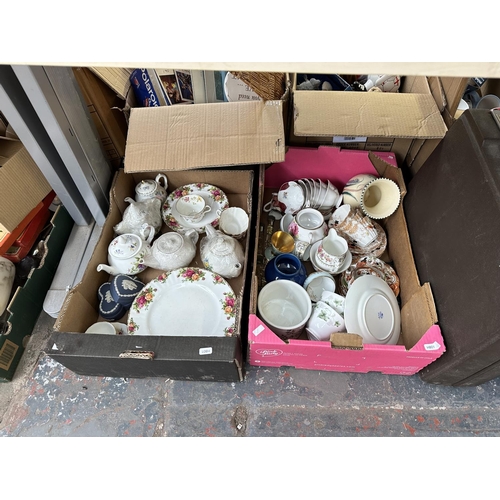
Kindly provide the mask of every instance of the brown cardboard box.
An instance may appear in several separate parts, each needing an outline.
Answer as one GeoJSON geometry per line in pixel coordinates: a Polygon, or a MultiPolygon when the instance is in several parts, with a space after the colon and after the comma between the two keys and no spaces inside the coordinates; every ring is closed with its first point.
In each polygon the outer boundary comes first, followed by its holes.
{"type": "MultiPolygon", "coordinates": [[[[241,381],[243,377],[243,357],[241,328],[245,329],[250,290],[250,277],[255,241],[257,204],[254,200],[263,176],[263,164],[284,160],[284,137],[281,104],[279,100],[271,104],[261,102],[208,104],[132,109],[125,158],[125,168],[116,174],[110,196],[110,209],[99,240],[80,283],[68,293],[56,323],[56,331],[51,338],[49,355],[76,373],[93,376],[144,377],[152,376],[179,379],[222,381],[241,381]],[[230,206],[240,206],[250,214],[250,229],[246,239],[242,240],[246,256],[245,269],[239,277],[227,280],[237,296],[241,312],[237,321],[237,335],[229,337],[205,337],[203,330],[197,337],[185,337],[169,331],[165,324],[165,336],[118,335],[114,336],[84,334],[85,330],[99,318],[97,292],[98,286],[109,279],[108,273],[97,271],[97,265],[107,261],[107,248],[114,236],[113,228],[121,219],[126,206],[125,197],[134,195],[134,187],[142,179],[155,177],[159,171],[165,173],[168,179],[168,192],[186,184],[201,182],[218,186],[227,194],[230,206]]],[[[145,283],[161,274],[158,270],[148,268],[137,276],[145,283]]],[[[190,266],[203,267],[199,252],[199,240],[197,254],[190,266]]],[[[163,223],[162,232],[171,230],[163,223]]]]}
{"type": "Polygon", "coordinates": [[[0,137],[0,239],[7,233],[11,233],[35,207],[45,198],[52,188],[21,142],[17,140],[0,137]]]}
{"type": "Polygon", "coordinates": [[[73,69],[75,76],[83,95],[89,111],[97,130],[100,141],[109,163],[112,167],[116,168],[120,167],[125,152],[125,148],[127,131],[127,124],[124,116],[120,109],[122,105],[120,97],[116,95],[113,90],[88,69],[79,67],[73,69]]]}
{"type": "Polygon", "coordinates": [[[292,99],[293,115],[289,141],[291,146],[307,146],[330,145],[339,146],[345,149],[358,149],[378,151],[391,151],[395,153],[399,164],[403,164],[414,140],[441,140],[448,129],[425,76],[405,76],[399,93],[367,92],[301,91],[296,89],[296,79],[294,75],[292,87],[292,99]]]}

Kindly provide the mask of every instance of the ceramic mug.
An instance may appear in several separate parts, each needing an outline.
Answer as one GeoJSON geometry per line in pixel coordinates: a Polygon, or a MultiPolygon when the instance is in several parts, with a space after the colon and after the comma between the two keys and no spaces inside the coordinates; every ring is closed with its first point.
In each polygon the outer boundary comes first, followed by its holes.
{"type": "Polygon", "coordinates": [[[196,223],[201,221],[205,214],[211,211],[211,207],[207,204],[202,196],[198,195],[187,195],[179,198],[176,202],[176,209],[183,219],[191,223],[196,223]]]}

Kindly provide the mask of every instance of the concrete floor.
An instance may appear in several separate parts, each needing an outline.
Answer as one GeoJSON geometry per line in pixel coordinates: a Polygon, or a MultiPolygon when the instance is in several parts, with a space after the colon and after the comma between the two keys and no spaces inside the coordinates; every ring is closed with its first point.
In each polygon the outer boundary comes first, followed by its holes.
{"type": "Polygon", "coordinates": [[[456,388],[426,384],[417,375],[409,377],[386,375],[375,373],[361,374],[308,371],[304,370],[248,367],[247,377],[242,384],[182,381],[164,379],[126,379],[78,376],[44,354],[54,319],[42,312],[13,381],[0,385],[0,437],[15,436],[318,436],[500,436],[500,388],[498,379],[474,388],[456,388]]]}

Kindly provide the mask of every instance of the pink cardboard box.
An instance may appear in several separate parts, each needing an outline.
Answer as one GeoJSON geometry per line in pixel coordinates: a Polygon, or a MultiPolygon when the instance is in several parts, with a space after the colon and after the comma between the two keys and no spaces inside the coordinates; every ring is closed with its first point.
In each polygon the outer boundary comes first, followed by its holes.
{"type": "MultiPolygon", "coordinates": [[[[365,373],[371,371],[400,375],[413,375],[441,356],[446,351],[429,282],[420,284],[414,261],[403,208],[402,202],[395,213],[381,222],[388,236],[388,247],[382,258],[394,267],[400,279],[400,296],[402,333],[397,345],[362,344],[360,335],[340,333],[332,335],[329,341],[309,341],[305,335],[300,339],[283,341],[260,320],[257,314],[257,300],[263,263],[258,258],[264,247],[265,229],[260,231],[252,279],[252,294],[249,319],[248,346],[248,362],[254,366],[289,366],[301,369],[365,373]]],[[[284,182],[305,177],[328,179],[341,190],[346,182],[353,176],[360,173],[371,173],[394,180],[399,186],[403,197],[406,191],[402,174],[392,154],[361,151],[343,151],[337,148],[325,146],[317,149],[301,148],[289,148],[284,162],[271,165],[265,172],[265,180],[260,193],[262,207],[284,182]]],[[[260,212],[259,228],[267,228],[267,214],[260,212]]]]}

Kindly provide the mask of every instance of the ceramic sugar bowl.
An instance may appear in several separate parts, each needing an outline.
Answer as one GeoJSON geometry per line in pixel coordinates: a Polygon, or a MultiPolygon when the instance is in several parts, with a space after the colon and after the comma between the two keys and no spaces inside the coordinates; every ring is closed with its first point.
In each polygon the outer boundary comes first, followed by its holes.
{"type": "Polygon", "coordinates": [[[161,209],[162,203],[160,199],[156,198],[152,198],[139,202],[129,197],[123,200],[131,204],[123,212],[123,218],[121,222],[114,226],[114,230],[117,234],[121,235],[129,233],[135,234],[144,238],[143,229],[145,223],[153,227],[156,235],[160,231],[163,221],[161,214],[161,209]]]}
{"type": "Polygon", "coordinates": [[[143,259],[145,255],[151,248],[150,243],[144,240],[135,234],[130,233],[128,234],[120,235],[114,238],[108,247],[108,261],[109,265],[100,263],[97,267],[97,271],[105,271],[112,275],[124,274],[131,275],[135,275],[145,270],[147,266],[144,264],[143,259]]]}
{"type": "Polygon", "coordinates": [[[194,258],[196,254],[196,244],[200,234],[194,229],[190,229],[183,234],[176,232],[168,232],[160,236],[153,244],[151,250],[146,253],[143,259],[143,263],[149,267],[165,271],[169,271],[183,267],[188,266],[194,258]]]}
{"type": "Polygon", "coordinates": [[[135,190],[135,201],[139,202],[143,201],[147,199],[156,198],[160,199],[162,205],[165,201],[167,196],[167,192],[166,192],[168,185],[167,177],[163,174],[158,174],[155,179],[145,179],[141,181],[136,185],[135,190]],[[163,179],[163,185],[160,183],[163,179]]]}
{"type": "Polygon", "coordinates": [[[240,275],[244,266],[244,251],[239,241],[234,238],[214,229],[211,225],[204,226],[207,234],[202,240],[200,244],[200,254],[205,267],[211,271],[221,275],[223,278],[234,278],[240,275]]]}

